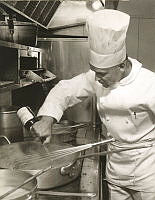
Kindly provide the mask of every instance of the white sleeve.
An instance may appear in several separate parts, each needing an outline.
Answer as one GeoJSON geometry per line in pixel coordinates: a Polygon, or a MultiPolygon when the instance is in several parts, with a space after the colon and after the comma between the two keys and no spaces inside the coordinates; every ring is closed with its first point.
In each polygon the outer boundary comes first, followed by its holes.
{"type": "Polygon", "coordinates": [[[155,117],[155,78],[151,83],[149,88],[147,89],[146,96],[146,104],[149,109],[149,111],[150,109],[155,117]]]}
{"type": "Polygon", "coordinates": [[[63,80],[58,83],[49,93],[46,98],[43,104],[39,110],[38,115],[39,116],[43,115],[50,116],[54,118],[58,121],[60,120],[62,116],[64,111],[69,107],[81,102],[82,100],[83,99],[94,94],[95,74],[93,71],[89,70],[87,73],[83,73],[71,79],[67,80],[63,80]]]}

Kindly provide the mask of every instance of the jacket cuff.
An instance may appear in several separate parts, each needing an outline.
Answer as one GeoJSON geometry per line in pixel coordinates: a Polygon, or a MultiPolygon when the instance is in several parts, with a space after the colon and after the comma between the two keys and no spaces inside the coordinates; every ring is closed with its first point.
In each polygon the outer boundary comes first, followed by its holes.
{"type": "Polygon", "coordinates": [[[38,112],[37,116],[44,116],[42,115],[46,116],[50,116],[56,119],[57,121],[58,122],[59,122],[63,114],[63,111],[60,109],[55,107],[54,109],[50,109],[52,108],[48,109],[40,108],[40,110],[38,112]]]}

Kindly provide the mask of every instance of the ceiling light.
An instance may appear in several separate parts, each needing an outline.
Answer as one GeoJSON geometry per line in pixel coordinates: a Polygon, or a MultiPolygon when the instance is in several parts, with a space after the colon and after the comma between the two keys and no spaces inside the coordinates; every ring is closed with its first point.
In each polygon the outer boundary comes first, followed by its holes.
{"type": "Polygon", "coordinates": [[[96,1],[92,3],[92,8],[95,10],[99,10],[102,6],[101,2],[100,1],[96,1]]]}
{"type": "Polygon", "coordinates": [[[105,5],[105,0],[90,0],[86,2],[86,4],[87,8],[93,11],[98,11],[96,10],[104,9],[105,5]]]}

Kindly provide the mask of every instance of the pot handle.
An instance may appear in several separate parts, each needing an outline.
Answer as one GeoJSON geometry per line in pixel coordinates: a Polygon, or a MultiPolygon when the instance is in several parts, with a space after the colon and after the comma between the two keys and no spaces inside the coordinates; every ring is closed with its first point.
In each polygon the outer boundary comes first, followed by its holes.
{"type": "Polygon", "coordinates": [[[70,163],[66,166],[61,167],[60,172],[61,175],[64,176],[68,175],[70,177],[74,177],[76,175],[77,171],[77,170],[81,165],[82,162],[79,160],[77,160],[75,161],[71,163],[70,163]]]}
{"type": "Polygon", "coordinates": [[[4,135],[0,135],[0,139],[2,139],[2,138],[7,141],[8,144],[11,144],[10,140],[5,136],[4,135]]]}
{"type": "Polygon", "coordinates": [[[38,199],[39,194],[37,192],[36,190],[36,192],[32,192],[26,196],[26,200],[29,200],[38,199]]]}

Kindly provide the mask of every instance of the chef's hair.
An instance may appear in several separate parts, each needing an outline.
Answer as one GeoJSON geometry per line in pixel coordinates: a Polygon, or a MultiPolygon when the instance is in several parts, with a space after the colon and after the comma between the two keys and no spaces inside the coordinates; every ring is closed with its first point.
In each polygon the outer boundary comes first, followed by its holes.
{"type": "Polygon", "coordinates": [[[125,62],[128,61],[128,55],[126,53],[126,57],[124,61],[122,62],[124,63],[120,63],[119,67],[122,68],[126,67],[125,66],[125,62]]]}

